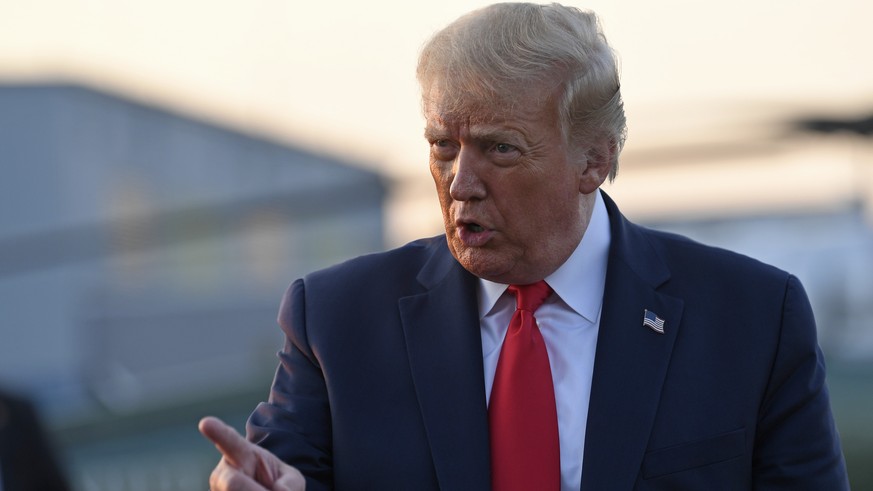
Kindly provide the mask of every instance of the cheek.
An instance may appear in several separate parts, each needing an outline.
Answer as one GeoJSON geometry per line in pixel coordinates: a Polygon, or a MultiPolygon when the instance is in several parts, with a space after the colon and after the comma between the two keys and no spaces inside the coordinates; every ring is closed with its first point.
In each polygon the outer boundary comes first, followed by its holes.
{"type": "Polygon", "coordinates": [[[551,234],[572,223],[576,214],[573,204],[578,200],[578,193],[573,189],[538,188],[528,194],[520,192],[516,194],[514,199],[509,200],[503,210],[503,216],[508,218],[508,223],[512,223],[515,233],[529,241],[547,240],[551,234]]]}
{"type": "Polygon", "coordinates": [[[547,204],[541,200],[537,200],[528,203],[524,206],[515,207],[513,216],[519,217],[516,223],[518,224],[517,231],[525,236],[538,236],[542,234],[540,232],[543,228],[551,226],[554,218],[550,212],[547,204]]]}
{"type": "Polygon", "coordinates": [[[451,188],[453,177],[450,170],[447,171],[444,166],[432,166],[432,175],[438,200],[444,215],[448,218],[452,205],[453,207],[454,201],[451,195],[451,188]]]}
{"type": "Polygon", "coordinates": [[[444,164],[431,160],[429,167],[431,175],[438,190],[442,193],[443,190],[448,190],[451,177],[449,172],[444,164]]]}
{"type": "Polygon", "coordinates": [[[438,166],[431,165],[431,174],[433,179],[438,200],[440,207],[445,218],[448,219],[450,212],[450,207],[452,202],[449,191],[451,181],[446,178],[444,174],[438,166]]]}

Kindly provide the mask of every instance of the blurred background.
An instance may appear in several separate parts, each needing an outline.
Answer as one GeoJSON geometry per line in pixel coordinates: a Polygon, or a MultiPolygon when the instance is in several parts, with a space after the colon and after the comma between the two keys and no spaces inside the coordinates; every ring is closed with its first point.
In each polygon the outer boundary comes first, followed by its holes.
{"type": "MultiPolygon", "coordinates": [[[[282,339],[274,321],[280,297],[289,282],[314,269],[441,231],[441,219],[429,176],[414,71],[418,49],[434,31],[485,1],[446,0],[437,4],[402,0],[311,2],[281,0],[223,1],[187,0],[0,0],[0,386],[33,399],[73,485],[80,491],[202,491],[218,454],[196,431],[196,421],[205,414],[220,415],[240,429],[253,405],[266,397],[282,339]]],[[[629,133],[617,181],[605,187],[630,219],[743,252],[795,273],[805,284],[816,312],[829,371],[832,399],[854,489],[873,489],[873,221],[873,3],[866,0],[735,0],[731,2],[593,0],[568,4],[595,10],[621,60],[629,133]]]]}

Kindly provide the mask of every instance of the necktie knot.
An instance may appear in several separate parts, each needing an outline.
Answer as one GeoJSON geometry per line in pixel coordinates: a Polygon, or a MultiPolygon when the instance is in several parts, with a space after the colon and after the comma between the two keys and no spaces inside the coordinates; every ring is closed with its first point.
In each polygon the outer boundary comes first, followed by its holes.
{"type": "Polygon", "coordinates": [[[543,279],[538,282],[524,285],[509,285],[508,290],[514,294],[516,298],[517,310],[524,310],[533,313],[541,306],[551,293],[553,291],[543,279]]]}

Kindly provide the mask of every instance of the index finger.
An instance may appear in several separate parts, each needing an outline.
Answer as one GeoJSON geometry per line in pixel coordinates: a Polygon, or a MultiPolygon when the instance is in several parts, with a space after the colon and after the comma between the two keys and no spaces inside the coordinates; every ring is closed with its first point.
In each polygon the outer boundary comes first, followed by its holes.
{"type": "Polygon", "coordinates": [[[214,443],[217,448],[231,465],[238,468],[244,466],[245,457],[252,452],[251,447],[254,445],[241,436],[236,430],[219,419],[212,416],[207,416],[200,420],[198,427],[199,431],[208,439],[214,443]]]}

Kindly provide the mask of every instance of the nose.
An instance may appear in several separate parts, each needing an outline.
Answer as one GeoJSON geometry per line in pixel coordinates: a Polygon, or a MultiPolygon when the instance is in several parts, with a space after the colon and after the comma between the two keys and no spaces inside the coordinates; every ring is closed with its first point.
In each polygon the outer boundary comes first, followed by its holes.
{"type": "Polygon", "coordinates": [[[473,149],[462,146],[455,160],[453,167],[453,178],[449,190],[451,198],[456,201],[467,201],[479,199],[483,199],[486,194],[486,188],[481,176],[483,162],[482,157],[473,149]]]}

